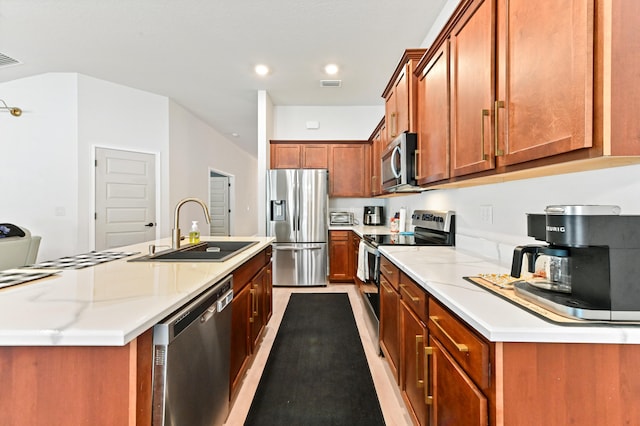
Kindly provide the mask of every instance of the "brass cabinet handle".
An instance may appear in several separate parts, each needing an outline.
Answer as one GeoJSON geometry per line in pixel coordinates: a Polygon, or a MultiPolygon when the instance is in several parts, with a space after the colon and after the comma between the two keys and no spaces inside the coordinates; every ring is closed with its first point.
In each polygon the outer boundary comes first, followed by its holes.
{"type": "Polygon", "coordinates": [[[403,290],[406,295],[410,298],[412,302],[417,303],[420,301],[419,297],[414,296],[406,289],[407,285],[405,284],[400,284],[400,289],[403,290]]]}
{"type": "Polygon", "coordinates": [[[254,315],[255,295],[255,290],[251,289],[250,291],[251,299],[251,308],[252,312],[250,318],[249,317],[249,322],[252,323],[254,322],[254,315]]]}
{"type": "Polygon", "coordinates": [[[390,287],[386,285],[386,280],[381,280],[380,283],[383,288],[384,289],[386,293],[392,294],[395,293],[390,287]]]}
{"type": "Polygon", "coordinates": [[[436,326],[445,336],[453,345],[455,345],[459,352],[468,352],[468,346],[464,344],[460,343],[458,343],[449,335],[439,323],[439,317],[435,316],[428,316],[431,320],[436,326]]]}
{"type": "Polygon", "coordinates": [[[415,350],[416,362],[415,366],[416,374],[416,384],[417,388],[421,388],[425,385],[425,381],[420,379],[419,376],[420,355],[420,351],[423,341],[423,336],[421,335],[416,335],[415,338],[415,350]]]}
{"type": "Polygon", "coordinates": [[[397,128],[397,114],[398,113],[394,112],[390,114],[392,119],[391,122],[391,136],[394,137],[396,136],[397,128]]]}
{"type": "Polygon", "coordinates": [[[499,138],[498,134],[499,118],[498,109],[505,107],[504,101],[500,101],[496,100],[495,103],[494,129],[495,151],[495,156],[500,156],[504,155],[504,151],[499,149],[498,144],[499,146],[499,138]]]}
{"type": "Polygon", "coordinates": [[[490,116],[490,111],[486,109],[482,109],[481,112],[481,157],[483,161],[488,159],[488,157],[485,153],[484,145],[485,139],[484,137],[485,133],[485,124],[484,126],[485,116],[490,116]]]}
{"type": "Polygon", "coordinates": [[[394,272],[393,271],[386,268],[386,266],[382,266],[383,271],[388,274],[390,275],[394,272]]]}
{"type": "Polygon", "coordinates": [[[424,349],[425,354],[424,358],[424,362],[425,388],[424,386],[425,392],[424,391],[425,399],[425,404],[429,405],[433,405],[433,396],[428,394],[428,385],[430,381],[429,379],[428,360],[429,356],[433,355],[433,347],[425,346],[424,349]]]}

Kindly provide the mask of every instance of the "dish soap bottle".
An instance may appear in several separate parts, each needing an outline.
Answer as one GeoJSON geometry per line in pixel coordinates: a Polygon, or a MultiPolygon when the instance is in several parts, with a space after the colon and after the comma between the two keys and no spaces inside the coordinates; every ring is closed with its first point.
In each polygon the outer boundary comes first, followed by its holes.
{"type": "Polygon", "coordinates": [[[191,229],[189,233],[189,243],[193,244],[201,242],[200,241],[200,233],[198,227],[198,222],[196,221],[192,221],[192,225],[191,229]]]}

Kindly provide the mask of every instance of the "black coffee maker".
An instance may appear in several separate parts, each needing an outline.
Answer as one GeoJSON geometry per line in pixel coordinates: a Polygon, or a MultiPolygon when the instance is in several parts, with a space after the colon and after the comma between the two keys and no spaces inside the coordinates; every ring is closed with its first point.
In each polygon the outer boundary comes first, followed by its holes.
{"type": "Polygon", "coordinates": [[[526,268],[521,281],[514,282],[514,289],[518,295],[562,315],[584,319],[612,321],[640,321],[640,216],[621,216],[619,206],[587,205],[555,205],[546,207],[544,214],[527,214],[528,235],[540,241],[546,241],[549,245],[531,245],[515,247],[511,275],[519,279],[526,264],[526,268]]]}

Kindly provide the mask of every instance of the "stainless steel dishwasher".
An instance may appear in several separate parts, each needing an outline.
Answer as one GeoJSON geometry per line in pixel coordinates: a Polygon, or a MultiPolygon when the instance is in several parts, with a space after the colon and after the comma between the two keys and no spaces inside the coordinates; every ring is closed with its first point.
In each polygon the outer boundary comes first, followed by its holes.
{"type": "Polygon", "coordinates": [[[153,332],[154,357],[153,370],[153,426],[173,426],[222,425],[226,419],[229,409],[230,346],[231,332],[231,302],[233,298],[232,279],[230,275],[199,296],[194,300],[155,326],[153,332]]]}

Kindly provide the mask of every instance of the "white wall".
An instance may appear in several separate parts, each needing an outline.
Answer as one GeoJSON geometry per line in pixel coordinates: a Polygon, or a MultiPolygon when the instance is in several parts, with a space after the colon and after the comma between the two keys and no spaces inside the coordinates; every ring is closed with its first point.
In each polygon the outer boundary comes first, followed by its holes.
{"type": "MultiPolygon", "coordinates": [[[[235,205],[231,205],[232,225],[231,234],[241,236],[256,235],[258,231],[257,159],[241,149],[183,107],[173,101],[169,103],[169,137],[170,141],[169,158],[169,206],[174,207],[179,200],[188,197],[196,197],[208,202],[209,198],[209,168],[232,177],[235,184],[235,205]]],[[[183,233],[190,228],[191,220],[199,220],[202,235],[209,235],[209,230],[204,221],[202,209],[194,203],[188,203],[181,209],[180,226],[183,233]]],[[[170,228],[173,228],[173,211],[172,209],[170,228]]]]}
{"type": "Polygon", "coordinates": [[[95,245],[95,230],[93,218],[94,206],[94,170],[93,163],[96,147],[118,149],[156,154],[156,185],[159,190],[156,202],[157,237],[170,235],[169,219],[168,190],[162,183],[168,178],[168,152],[169,148],[168,125],[168,98],[84,75],[78,75],[78,191],[79,213],[78,230],[79,234],[78,249],[82,251],[93,249],[95,245]]]}
{"type": "Polygon", "coordinates": [[[0,168],[0,222],[7,222],[26,227],[35,235],[43,236],[38,259],[43,260],[62,254],[74,254],[79,241],[78,220],[79,215],[78,188],[77,81],[76,74],[44,74],[0,84],[0,97],[11,106],[18,106],[24,110],[22,117],[14,117],[6,112],[0,112],[0,154],[2,158],[0,168]]]}
{"type": "MultiPolygon", "coordinates": [[[[0,84],[0,95],[9,105],[21,107],[24,111],[21,117],[0,113],[0,146],[3,160],[0,169],[2,192],[0,199],[0,223],[6,222],[24,226],[42,238],[38,261],[94,250],[94,198],[93,161],[96,146],[153,153],[158,157],[157,183],[159,195],[157,199],[158,237],[168,237],[173,224],[173,207],[180,198],[196,196],[208,201],[209,167],[234,176],[236,187],[234,214],[236,235],[252,235],[257,233],[257,220],[256,160],[185,109],[165,97],[74,73],[49,73],[0,84]]],[[[204,220],[201,212],[186,209],[181,227],[187,229],[189,220],[204,220]]],[[[208,227],[202,226],[204,233],[208,233],[208,227]]]]}
{"type": "Polygon", "coordinates": [[[456,189],[427,191],[421,194],[387,199],[387,211],[396,211],[401,207],[406,207],[410,210],[427,208],[432,209],[454,210],[457,215],[457,246],[478,252],[507,266],[511,261],[513,247],[518,244],[534,242],[526,234],[526,213],[542,213],[547,205],[560,204],[611,204],[621,206],[623,215],[640,215],[640,165],[628,166],[568,174],[456,189]],[[493,214],[492,223],[484,222],[480,212],[481,206],[491,206],[493,214]]]}
{"type": "Polygon", "coordinates": [[[274,106],[274,132],[273,139],[296,140],[367,140],[384,115],[384,104],[381,97],[381,106],[274,106]],[[319,128],[314,130],[305,129],[308,121],[319,121],[319,128]]]}

